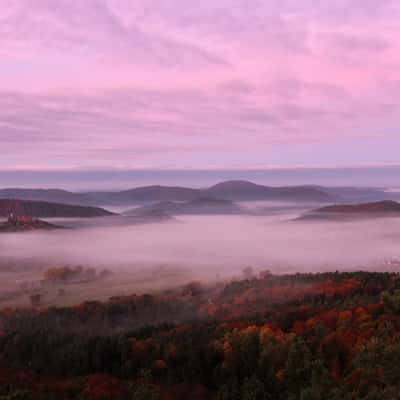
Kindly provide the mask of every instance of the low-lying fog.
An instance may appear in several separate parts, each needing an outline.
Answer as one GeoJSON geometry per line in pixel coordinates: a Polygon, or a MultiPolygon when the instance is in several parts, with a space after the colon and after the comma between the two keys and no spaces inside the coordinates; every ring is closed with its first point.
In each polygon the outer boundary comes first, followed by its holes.
{"type": "Polygon", "coordinates": [[[42,279],[44,270],[52,266],[81,265],[85,268],[107,269],[116,273],[106,280],[67,286],[66,295],[59,297],[50,290],[44,299],[43,304],[71,304],[90,299],[106,299],[113,295],[129,294],[175,287],[194,280],[209,281],[213,282],[241,275],[244,268],[251,266],[255,272],[267,269],[274,273],[308,272],[367,269],[383,271],[400,269],[400,218],[341,221],[294,221],[304,210],[294,210],[293,206],[283,207],[279,213],[276,207],[270,205],[265,215],[195,216],[180,216],[170,220],[141,224],[133,217],[118,216],[89,219],[54,219],[48,221],[73,228],[63,230],[8,234],[0,234],[0,296],[0,305],[29,305],[29,296],[18,295],[22,281],[36,281],[42,279]],[[7,268],[8,263],[9,259],[16,268],[7,268]]]}
{"type": "MultiPolygon", "coordinates": [[[[80,229],[72,229],[48,232],[5,234],[0,235],[0,253],[2,257],[23,259],[28,258],[42,259],[57,263],[87,264],[118,270],[132,270],[162,266],[173,266],[188,270],[194,275],[201,277],[209,276],[213,278],[216,274],[233,275],[250,265],[257,269],[268,269],[277,273],[297,271],[319,271],[336,269],[381,268],[381,260],[400,257],[400,218],[341,222],[291,221],[293,214],[267,216],[180,216],[172,220],[143,224],[129,224],[129,217],[113,217],[80,221],[68,221],[69,226],[80,225],[80,229]]],[[[52,220],[58,224],[64,221],[52,220]]]]}

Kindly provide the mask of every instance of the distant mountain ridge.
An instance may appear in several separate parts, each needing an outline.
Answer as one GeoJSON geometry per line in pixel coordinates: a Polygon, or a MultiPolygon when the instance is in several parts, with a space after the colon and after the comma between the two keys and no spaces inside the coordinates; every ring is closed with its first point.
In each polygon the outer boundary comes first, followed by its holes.
{"type": "Polygon", "coordinates": [[[110,205],[127,205],[137,203],[161,201],[189,201],[199,196],[201,189],[196,189],[181,187],[167,186],[153,185],[115,192],[92,192],[84,193],[83,195],[88,197],[99,204],[110,205]]]}
{"type": "Polygon", "coordinates": [[[305,201],[326,202],[332,200],[332,196],[315,187],[309,186],[272,187],[257,184],[247,181],[242,181],[228,181],[217,184],[205,190],[208,195],[217,196],[227,199],[239,201],[262,200],[275,200],[298,201],[305,201]]]}
{"type": "Polygon", "coordinates": [[[11,188],[5,189],[0,189],[0,199],[14,199],[36,201],[43,201],[50,202],[67,204],[84,205],[93,205],[93,199],[85,196],[84,194],[72,192],[60,189],[33,189],[11,188]]]}
{"type": "MultiPolygon", "coordinates": [[[[201,189],[187,187],[154,185],[150,186],[138,187],[132,189],[119,191],[73,192],[56,189],[0,189],[0,198],[14,198],[23,200],[44,201],[89,206],[125,206],[165,201],[190,201],[199,198],[212,197],[235,201],[271,201],[331,203],[337,201],[359,202],[365,200],[369,201],[382,200],[387,194],[383,190],[374,188],[326,187],[311,185],[276,187],[266,186],[242,180],[232,180],[219,183],[210,187],[201,189]]],[[[395,199],[395,193],[390,196],[395,199]]]]}
{"type": "Polygon", "coordinates": [[[123,213],[125,215],[137,216],[144,215],[191,215],[229,214],[239,214],[243,212],[240,206],[230,200],[204,197],[188,201],[189,202],[183,202],[163,201],[140,207],[129,210],[123,213]]]}
{"type": "Polygon", "coordinates": [[[38,217],[42,218],[63,217],[95,217],[113,215],[113,213],[98,207],[93,207],[73,205],[58,203],[53,203],[41,201],[36,201],[13,199],[0,199],[0,217],[9,217],[10,215],[17,216],[38,217]]]}

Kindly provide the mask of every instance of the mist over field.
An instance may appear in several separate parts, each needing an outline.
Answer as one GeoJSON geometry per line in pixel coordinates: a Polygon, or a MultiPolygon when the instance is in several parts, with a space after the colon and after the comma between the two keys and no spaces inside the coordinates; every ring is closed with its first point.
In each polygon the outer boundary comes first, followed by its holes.
{"type": "Polygon", "coordinates": [[[128,217],[112,217],[96,219],[64,221],[64,225],[73,228],[54,232],[38,232],[4,235],[0,237],[0,257],[18,260],[33,259],[56,264],[81,264],[123,272],[131,272],[164,266],[178,268],[200,279],[213,279],[217,276],[231,277],[241,272],[244,267],[251,266],[256,270],[268,269],[275,273],[357,269],[384,269],[383,260],[400,257],[400,218],[351,221],[293,221],[298,214],[286,213],[263,216],[180,216],[167,221],[141,224],[136,224],[128,217]]]}

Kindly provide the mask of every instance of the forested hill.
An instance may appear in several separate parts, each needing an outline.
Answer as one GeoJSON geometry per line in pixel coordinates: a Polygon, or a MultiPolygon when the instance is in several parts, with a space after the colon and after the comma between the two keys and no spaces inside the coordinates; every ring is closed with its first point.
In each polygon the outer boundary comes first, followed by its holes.
{"type": "Polygon", "coordinates": [[[71,205],[59,203],[53,203],[41,201],[34,201],[14,199],[0,199],[0,217],[7,217],[11,215],[18,216],[39,217],[43,218],[58,217],[95,217],[113,215],[112,213],[104,209],[96,207],[91,207],[71,205]]]}
{"type": "Polygon", "coordinates": [[[392,201],[384,200],[386,201],[352,204],[337,204],[316,209],[306,213],[295,219],[298,220],[327,220],[333,221],[338,220],[367,219],[385,217],[400,217],[400,202],[392,201]]]}
{"type": "Polygon", "coordinates": [[[400,278],[397,273],[352,273],[304,274],[277,276],[265,273],[258,277],[209,288],[193,283],[183,288],[157,295],[127,296],[111,299],[107,303],[90,302],[71,308],[32,310],[5,310],[1,312],[0,357],[0,394],[3,398],[44,399],[101,399],[172,400],[195,399],[242,400],[293,399],[328,400],[373,399],[394,400],[400,391],[400,278]]]}
{"type": "Polygon", "coordinates": [[[60,226],[58,226],[39,219],[35,219],[28,217],[24,217],[20,218],[10,218],[4,222],[0,222],[0,233],[26,232],[41,230],[46,230],[46,231],[58,229],[64,229],[60,226]]]}
{"type": "Polygon", "coordinates": [[[400,213],[400,203],[395,201],[380,201],[378,202],[365,203],[357,204],[341,204],[324,207],[320,208],[316,210],[317,212],[330,213],[400,213]]]}

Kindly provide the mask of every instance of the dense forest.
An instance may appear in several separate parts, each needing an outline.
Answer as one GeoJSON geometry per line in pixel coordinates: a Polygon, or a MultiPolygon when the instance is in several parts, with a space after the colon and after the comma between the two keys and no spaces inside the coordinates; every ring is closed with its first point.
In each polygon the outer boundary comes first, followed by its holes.
{"type": "Polygon", "coordinates": [[[193,282],[182,288],[155,294],[115,297],[106,302],[87,302],[74,307],[37,309],[4,309],[0,311],[0,400],[59,399],[95,400],[106,399],[155,400],[211,399],[220,400],[333,400],[368,399],[391,400],[399,398],[400,384],[400,274],[369,272],[275,275],[265,272],[255,276],[249,270],[246,279],[208,286],[193,282]]]}

